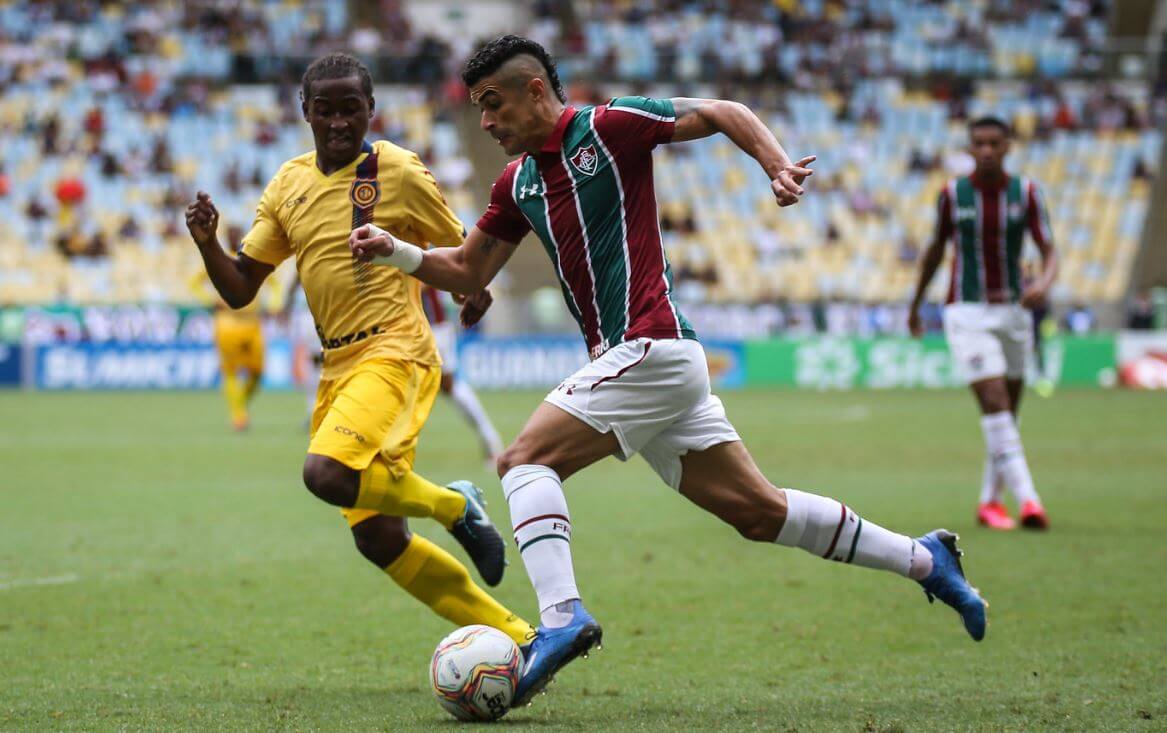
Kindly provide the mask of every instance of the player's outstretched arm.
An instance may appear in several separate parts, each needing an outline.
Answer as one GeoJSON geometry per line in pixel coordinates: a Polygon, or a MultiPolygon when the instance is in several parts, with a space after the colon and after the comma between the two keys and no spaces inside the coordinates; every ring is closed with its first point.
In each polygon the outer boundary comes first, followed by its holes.
{"type": "Polygon", "coordinates": [[[794,205],[805,192],[801,183],[814,172],[808,166],[815,161],[816,156],[807,156],[793,163],[772,132],[756,114],[746,106],[735,101],[685,98],[673,98],[671,102],[674,108],[676,119],[672,142],[680,142],[707,137],[720,132],[725,135],[739,148],[756,160],[771,180],[771,187],[779,206],[794,205]]]}
{"type": "Polygon", "coordinates": [[[263,281],[275,269],[270,265],[256,261],[241,254],[236,257],[229,256],[221,246],[217,238],[219,214],[209,194],[199,191],[195,200],[186,208],[186,225],[199,250],[211,281],[224,301],[232,308],[242,308],[254,299],[263,281]]]}
{"type": "Polygon", "coordinates": [[[352,230],[349,242],[353,255],[360,261],[396,267],[433,287],[462,295],[476,295],[485,289],[513,254],[516,245],[489,235],[475,226],[460,246],[423,250],[415,245],[403,241],[375,225],[367,224],[352,230]]]}

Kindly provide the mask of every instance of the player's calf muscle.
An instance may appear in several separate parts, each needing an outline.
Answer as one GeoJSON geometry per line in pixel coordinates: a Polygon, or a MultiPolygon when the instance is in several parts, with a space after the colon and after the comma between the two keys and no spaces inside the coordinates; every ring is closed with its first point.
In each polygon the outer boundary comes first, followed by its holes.
{"type": "Polygon", "coordinates": [[[378,515],[357,524],[351,528],[355,544],[360,554],[379,568],[386,568],[403,553],[410,541],[411,535],[406,526],[405,519],[378,515]]]}

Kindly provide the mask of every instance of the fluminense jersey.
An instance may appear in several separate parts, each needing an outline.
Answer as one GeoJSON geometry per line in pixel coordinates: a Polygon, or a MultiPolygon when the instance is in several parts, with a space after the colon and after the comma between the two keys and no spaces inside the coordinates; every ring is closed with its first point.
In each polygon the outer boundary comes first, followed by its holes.
{"type": "Polygon", "coordinates": [[[516,244],[529,230],[535,232],[553,262],[568,308],[579,325],[593,359],[617,343],[638,338],[697,338],[692,328],[674,304],[671,269],[662,244],[653,179],[652,149],[672,139],[676,116],[671,101],[636,97],[621,97],[599,106],[565,109],[546,143],[536,155],[525,154],[508,165],[493,185],[490,206],[476,225],[486,234],[516,244]]]}
{"type": "Polygon", "coordinates": [[[1026,229],[1040,246],[1052,244],[1052,237],[1044,199],[1036,183],[1024,177],[1008,176],[997,185],[979,181],[975,175],[951,179],[938,196],[937,236],[943,241],[953,240],[955,248],[947,303],[967,302],[1016,303],[1022,291],[1021,254],[1026,229]]]}

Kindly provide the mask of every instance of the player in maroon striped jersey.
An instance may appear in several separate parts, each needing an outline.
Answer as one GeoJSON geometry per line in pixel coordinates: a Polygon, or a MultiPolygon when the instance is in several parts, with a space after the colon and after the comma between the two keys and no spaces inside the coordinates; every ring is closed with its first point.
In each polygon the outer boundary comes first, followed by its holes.
{"type": "Polygon", "coordinates": [[[970,636],[979,640],[985,631],[985,604],[960,571],[954,535],[940,529],[915,540],[868,522],[838,501],[772,484],[758,469],[711,390],[704,352],[672,297],[672,277],[660,236],[650,154],[655,146],[724,134],[765,169],[778,206],[798,203],[813,155],[793,163],[763,122],[743,104],[722,100],[625,97],[579,109],[567,105],[554,65],[543,47],[529,40],[507,35],[484,46],[468,63],[462,77],[481,112],[481,125],[509,154],[523,154],[507,166],[494,185],[490,206],[460,247],[425,251],[373,226],[357,227],[349,239],[356,259],[396,266],[443,291],[478,293],[492,280],[528,231],[536,232],[555,268],[568,307],[577,321],[593,360],[550,393],[497,463],[519,550],[538,597],[542,623],[532,644],[524,648],[525,664],[515,703],[524,704],[559,668],[600,641],[600,627],[581,604],[570,553],[571,524],[561,481],[583,468],[610,455],[625,460],[639,452],[666,483],[752,540],[796,546],[827,559],[895,572],[920,581],[929,597],[938,597],[958,611],[970,636]]]}
{"type": "Polygon", "coordinates": [[[1026,355],[1032,350],[1032,309],[1044,304],[1058,268],[1045,203],[1037,184],[1024,177],[1008,175],[1003,166],[1009,147],[1009,127],[999,118],[983,117],[969,124],[970,150],[977,164],[971,175],[950,180],[939,195],[936,230],[929,247],[921,254],[920,274],[909,317],[910,332],[919,337],[923,331],[919,316],[919,306],[951,240],[955,248],[950,277],[949,292],[943,318],[946,336],[956,369],[970,386],[978,403],[987,451],[977,521],[992,528],[1008,530],[1016,526],[998,496],[1001,483],[1009,486],[1019,504],[1022,526],[1035,529],[1048,528],[1048,518],[1036,492],[1022,445],[1016,418],[1023,386],[1026,355]],[[1024,236],[1027,230],[1041,254],[1044,265],[1028,285],[1023,282],[1021,256],[1024,236]]]}

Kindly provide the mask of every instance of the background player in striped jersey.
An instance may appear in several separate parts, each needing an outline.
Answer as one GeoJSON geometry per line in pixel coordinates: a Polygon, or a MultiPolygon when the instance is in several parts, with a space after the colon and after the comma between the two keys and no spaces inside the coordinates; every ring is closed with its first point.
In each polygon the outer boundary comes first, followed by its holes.
{"type": "Polygon", "coordinates": [[[457,376],[458,361],[457,344],[457,323],[447,316],[441,291],[423,285],[422,304],[431,327],[436,345],[442,361],[441,392],[452,400],[465,419],[476,431],[483,454],[492,468],[504,448],[502,440],[470,384],[457,376]]]}
{"type": "Polygon", "coordinates": [[[1056,276],[1057,261],[1044,200],[1037,184],[1026,178],[1007,174],[1003,161],[1009,149],[1010,132],[1006,123],[996,117],[982,117],[969,124],[970,150],[977,165],[971,175],[950,180],[939,194],[936,229],[931,242],[921,256],[919,279],[909,315],[909,328],[916,337],[924,333],[918,312],[926,290],[943,259],[945,246],[952,240],[954,251],[947,302],[943,317],[945,333],[957,369],[970,386],[979,405],[986,452],[977,521],[995,529],[1011,529],[1016,526],[996,493],[1001,482],[1010,488],[1019,504],[1022,526],[1037,529],[1048,528],[1048,518],[1036,492],[1018,431],[1017,416],[1023,384],[1026,356],[1032,348],[1032,308],[1043,306],[1056,276]],[[1027,285],[1023,283],[1021,258],[1025,231],[1029,232],[1042,257],[1042,269],[1027,285]]]}
{"type": "Polygon", "coordinates": [[[515,704],[524,704],[561,667],[599,641],[601,629],[581,603],[570,554],[571,523],[561,482],[577,471],[612,454],[624,461],[639,451],[664,481],[696,504],[729,523],[748,539],[799,547],[828,559],[888,570],[920,581],[928,594],[955,607],[975,640],[985,633],[985,604],[960,571],[954,535],[940,530],[914,540],[865,521],[839,501],[776,486],[761,474],[710,388],[707,362],[693,330],[673,302],[671,274],[660,236],[650,153],[656,145],[724,134],[764,168],[779,206],[797,203],[814,156],[793,163],[765,125],[743,104],[718,100],[623,97],[595,107],[568,108],[554,64],[539,43],[507,35],[482,47],[462,72],[473,103],[481,109],[481,125],[509,154],[524,154],[505,168],[493,187],[490,206],[460,247],[425,251],[374,226],[356,226],[349,243],[358,259],[396,266],[443,290],[476,294],[494,278],[527,232],[534,230],[553,262],[568,306],[580,326],[593,361],[569,377],[547,397],[497,464],[520,552],[538,598],[542,623],[527,653],[515,704]]]}

